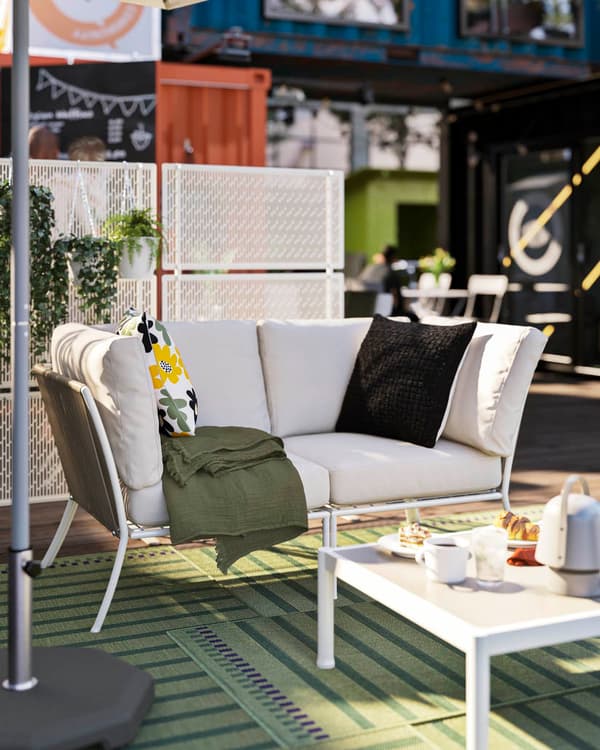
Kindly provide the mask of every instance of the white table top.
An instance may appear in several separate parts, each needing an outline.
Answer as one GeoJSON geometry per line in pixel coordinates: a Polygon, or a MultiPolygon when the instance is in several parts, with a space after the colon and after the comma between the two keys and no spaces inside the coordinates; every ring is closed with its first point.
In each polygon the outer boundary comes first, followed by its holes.
{"type": "Polygon", "coordinates": [[[562,596],[551,593],[545,587],[546,567],[522,567],[506,566],[505,581],[494,590],[481,589],[477,584],[473,561],[469,561],[468,576],[464,583],[451,585],[432,581],[426,576],[425,569],[413,560],[394,556],[378,548],[376,543],[324,550],[336,561],[336,575],[375,599],[447,641],[463,649],[468,638],[515,634],[528,629],[543,630],[549,625],[562,627],[566,637],[556,638],[556,627],[553,634],[538,634],[530,643],[526,637],[519,639],[522,644],[510,648],[510,638],[499,638],[493,651],[499,653],[600,635],[600,598],[591,599],[562,596]]]}
{"type": "Polygon", "coordinates": [[[413,299],[430,299],[434,298],[439,299],[452,299],[465,298],[469,296],[468,289],[452,288],[447,289],[436,287],[424,289],[401,287],[400,292],[403,297],[413,299]]]}

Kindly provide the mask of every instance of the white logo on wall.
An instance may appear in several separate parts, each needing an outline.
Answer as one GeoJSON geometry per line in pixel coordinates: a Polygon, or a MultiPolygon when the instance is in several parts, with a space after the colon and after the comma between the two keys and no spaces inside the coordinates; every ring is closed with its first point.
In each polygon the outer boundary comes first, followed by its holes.
{"type": "Polygon", "coordinates": [[[143,123],[138,123],[137,128],[131,132],[130,137],[133,146],[136,151],[142,151],[148,148],[153,139],[152,133],[146,130],[143,123]]]}
{"type": "Polygon", "coordinates": [[[71,0],[54,0],[54,3],[63,14],[75,21],[94,23],[101,25],[113,14],[120,4],[114,0],[86,0],[82,3],[71,0]]]}
{"type": "MultiPolygon", "coordinates": [[[[526,273],[531,276],[542,276],[551,271],[557,264],[562,254],[562,246],[552,235],[546,227],[540,227],[530,240],[526,248],[521,248],[519,244],[520,239],[532,229],[535,220],[525,221],[531,207],[524,199],[517,199],[511,211],[508,223],[508,238],[512,257],[516,264],[526,273]],[[526,252],[528,248],[536,250],[545,246],[547,247],[540,257],[534,258],[526,252]]],[[[538,201],[532,201],[536,206],[538,201]]]]}
{"type": "MultiPolygon", "coordinates": [[[[159,60],[161,56],[161,10],[112,0],[29,0],[30,17],[29,52],[36,55],[97,60],[115,60],[124,61],[159,60]]],[[[12,0],[0,0],[0,52],[8,53],[12,51],[12,0]]]]}

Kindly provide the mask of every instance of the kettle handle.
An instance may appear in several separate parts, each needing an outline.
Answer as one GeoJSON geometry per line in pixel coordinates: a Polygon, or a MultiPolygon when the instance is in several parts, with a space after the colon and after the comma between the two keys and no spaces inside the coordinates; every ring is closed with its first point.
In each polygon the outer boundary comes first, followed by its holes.
{"type": "Polygon", "coordinates": [[[588,481],[582,476],[573,474],[568,477],[564,484],[561,498],[560,513],[560,520],[558,542],[557,548],[558,552],[558,559],[559,565],[563,565],[566,558],[567,534],[568,498],[571,490],[578,481],[581,484],[584,495],[590,495],[588,481]]]}

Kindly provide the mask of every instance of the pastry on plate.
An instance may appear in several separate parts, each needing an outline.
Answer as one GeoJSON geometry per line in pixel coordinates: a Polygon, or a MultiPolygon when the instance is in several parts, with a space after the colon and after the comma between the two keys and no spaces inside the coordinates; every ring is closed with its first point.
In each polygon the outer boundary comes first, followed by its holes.
{"type": "Polygon", "coordinates": [[[498,514],[494,521],[494,525],[503,528],[507,529],[510,540],[527,541],[538,541],[540,528],[538,524],[532,523],[527,516],[515,514],[510,511],[503,511],[498,514]]]}
{"type": "Polygon", "coordinates": [[[425,540],[431,536],[431,532],[422,526],[417,522],[416,522],[399,527],[399,541],[401,545],[411,545],[415,546],[422,545],[425,540]]]}

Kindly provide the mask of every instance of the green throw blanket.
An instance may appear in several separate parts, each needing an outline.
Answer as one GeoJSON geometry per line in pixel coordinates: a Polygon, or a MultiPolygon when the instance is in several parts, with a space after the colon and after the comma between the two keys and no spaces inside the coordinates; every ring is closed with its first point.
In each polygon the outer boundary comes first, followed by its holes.
{"type": "Polygon", "coordinates": [[[170,520],[171,538],[174,544],[205,538],[217,537],[217,565],[223,573],[239,558],[252,551],[269,547],[294,537],[307,530],[307,513],[304,491],[299,475],[285,453],[282,440],[258,429],[237,427],[199,427],[194,437],[173,438],[161,436],[164,467],[163,484],[170,520]]]}

